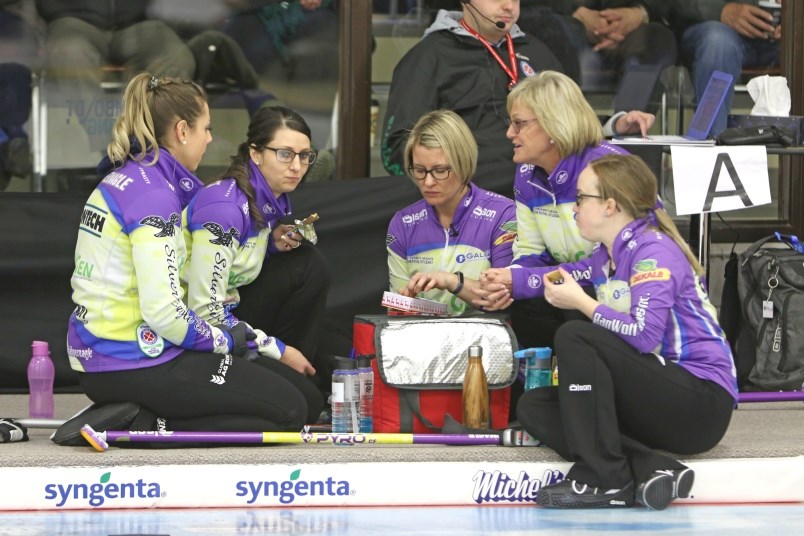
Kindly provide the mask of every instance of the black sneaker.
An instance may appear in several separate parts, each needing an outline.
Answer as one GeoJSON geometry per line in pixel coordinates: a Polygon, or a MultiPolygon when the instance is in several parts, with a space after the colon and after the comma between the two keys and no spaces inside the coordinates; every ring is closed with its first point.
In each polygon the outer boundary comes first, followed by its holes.
{"type": "Polygon", "coordinates": [[[50,439],[57,444],[65,446],[88,446],[87,441],[81,436],[80,431],[85,424],[89,424],[95,431],[100,432],[108,430],[126,430],[141,410],[141,405],[129,402],[113,403],[101,405],[92,404],[79,412],[64,423],[51,435],[50,439]]]}
{"type": "Polygon", "coordinates": [[[560,482],[542,488],[538,491],[536,503],[540,506],[554,508],[621,508],[634,506],[634,486],[632,482],[620,489],[606,489],[595,488],[571,479],[565,479],[560,482]]]}
{"type": "Polygon", "coordinates": [[[686,467],[682,469],[654,471],[647,480],[638,486],[636,492],[636,500],[641,504],[654,510],[664,510],[675,498],[689,498],[694,481],[694,471],[686,467]]]}

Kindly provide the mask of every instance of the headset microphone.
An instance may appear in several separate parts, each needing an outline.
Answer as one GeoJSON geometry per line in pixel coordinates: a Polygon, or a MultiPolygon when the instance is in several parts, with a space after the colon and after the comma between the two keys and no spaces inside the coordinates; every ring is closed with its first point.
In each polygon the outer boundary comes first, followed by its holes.
{"type": "Polygon", "coordinates": [[[462,3],[473,10],[479,15],[483,18],[490,22],[494,23],[498,29],[505,29],[505,23],[501,21],[496,21],[484,15],[476,8],[471,4],[471,0],[462,0],[462,3]]]}

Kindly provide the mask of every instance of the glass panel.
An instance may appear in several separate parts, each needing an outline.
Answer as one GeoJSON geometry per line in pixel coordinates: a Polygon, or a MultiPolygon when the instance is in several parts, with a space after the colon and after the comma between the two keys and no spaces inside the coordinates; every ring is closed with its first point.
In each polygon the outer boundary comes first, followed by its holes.
{"type": "MultiPolygon", "coordinates": [[[[156,0],[149,2],[98,4],[97,12],[75,10],[71,2],[53,3],[52,12],[41,12],[44,40],[40,45],[35,93],[39,93],[40,106],[33,106],[39,121],[32,121],[27,130],[32,134],[39,128],[40,135],[31,137],[43,158],[37,160],[37,171],[41,170],[43,190],[91,190],[97,181],[94,170],[110,140],[113,123],[121,110],[122,91],[131,76],[142,71],[199,80],[208,90],[214,133],[198,173],[203,180],[223,171],[240,143],[245,140],[250,114],[263,105],[280,104],[296,109],[311,126],[314,147],[323,151],[307,176],[309,180],[329,178],[335,166],[331,155],[327,156],[339,70],[337,0],[311,0],[284,2],[253,0],[156,0]]],[[[9,15],[5,9],[0,12],[0,64],[6,56],[25,57],[19,52],[9,52],[4,24],[9,15]]],[[[29,180],[20,189],[36,189],[36,181],[29,180]]],[[[11,41],[18,45],[24,41],[20,36],[11,41]]]]}

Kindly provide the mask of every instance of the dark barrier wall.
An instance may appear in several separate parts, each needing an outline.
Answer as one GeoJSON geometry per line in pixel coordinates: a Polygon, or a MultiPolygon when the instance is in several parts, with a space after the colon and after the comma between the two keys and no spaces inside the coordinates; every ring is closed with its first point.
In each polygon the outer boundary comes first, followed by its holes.
{"type": "MultiPolygon", "coordinates": [[[[87,194],[50,194],[0,193],[0,306],[3,310],[0,320],[0,390],[8,392],[27,392],[26,370],[33,340],[48,341],[56,368],[56,387],[60,390],[77,390],[77,379],[69,367],[65,346],[67,320],[72,310],[70,279],[79,219],[87,194]]],[[[319,237],[318,246],[330,261],[333,279],[321,341],[321,353],[342,355],[350,350],[352,319],[356,314],[384,313],[379,304],[382,293],[388,287],[385,241],[388,223],[394,212],[420,198],[418,190],[409,179],[399,177],[387,177],[304,184],[291,196],[294,215],[302,218],[315,211],[321,217],[315,228],[319,237]]],[[[479,171],[475,182],[483,187],[510,197],[513,183],[513,165],[504,165],[479,171]]]]}

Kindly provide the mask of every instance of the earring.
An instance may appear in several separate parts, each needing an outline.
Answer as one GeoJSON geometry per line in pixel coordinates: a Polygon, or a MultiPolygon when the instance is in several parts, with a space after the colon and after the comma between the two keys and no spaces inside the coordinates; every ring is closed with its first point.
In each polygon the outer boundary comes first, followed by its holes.
{"type": "Polygon", "coordinates": [[[554,144],[555,143],[553,139],[550,139],[549,142],[550,144],[554,144]]]}
{"type": "Polygon", "coordinates": [[[262,161],[258,161],[257,163],[256,161],[256,165],[260,166],[262,163],[262,161]]]}
{"type": "Polygon", "coordinates": [[[182,144],[185,145],[187,144],[187,141],[186,140],[182,140],[182,144]]]}

